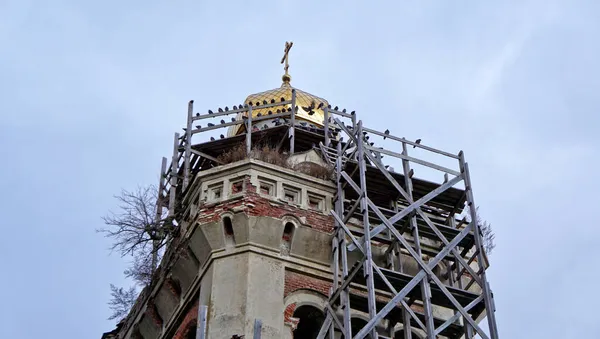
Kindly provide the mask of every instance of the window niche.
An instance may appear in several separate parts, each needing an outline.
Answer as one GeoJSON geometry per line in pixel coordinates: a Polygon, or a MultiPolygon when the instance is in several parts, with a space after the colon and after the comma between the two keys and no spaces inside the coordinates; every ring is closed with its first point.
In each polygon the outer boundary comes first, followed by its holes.
{"type": "Polygon", "coordinates": [[[244,190],[244,180],[243,178],[240,178],[232,180],[230,187],[230,191],[232,195],[238,194],[243,192],[244,190]]]}
{"type": "Polygon", "coordinates": [[[295,232],[296,226],[293,222],[289,221],[285,222],[282,236],[281,247],[281,253],[285,255],[289,255],[293,238],[295,232]]]}
{"type": "Polygon", "coordinates": [[[269,196],[275,196],[276,188],[276,182],[273,181],[265,178],[259,177],[258,182],[258,193],[262,195],[269,196]]]}
{"type": "Polygon", "coordinates": [[[208,200],[213,202],[221,200],[223,196],[223,183],[217,183],[219,184],[214,184],[208,187],[208,200]]]}
{"type": "Polygon", "coordinates": [[[230,247],[235,246],[236,242],[235,243],[235,238],[231,216],[224,216],[222,220],[225,242],[226,247],[230,247]]]}
{"type": "Polygon", "coordinates": [[[295,187],[284,185],[283,188],[283,200],[291,204],[300,204],[301,198],[301,190],[295,187]]]}
{"type": "Polygon", "coordinates": [[[325,199],[323,196],[316,194],[312,193],[308,193],[308,208],[313,210],[322,211],[324,210],[325,204],[325,199]]]}

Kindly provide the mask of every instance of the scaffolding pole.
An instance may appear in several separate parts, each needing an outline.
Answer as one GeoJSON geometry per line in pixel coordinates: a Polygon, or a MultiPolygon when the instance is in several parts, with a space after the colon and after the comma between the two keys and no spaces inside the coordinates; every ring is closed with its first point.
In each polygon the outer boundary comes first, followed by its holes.
{"type": "Polygon", "coordinates": [[[341,338],[377,338],[377,326],[387,324],[386,335],[393,336],[395,322],[401,322],[405,339],[414,337],[414,331],[421,332],[429,339],[444,337],[448,338],[471,337],[476,334],[483,338],[498,339],[492,295],[485,274],[483,241],[476,222],[455,225],[455,213],[461,209],[458,204],[466,200],[471,212],[471,220],[477,220],[468,169],[462,152],[456,155],[401,138],[367,129],[352,114],[352,126],[345,126],[337,117],[323,123],[329,128],[340,131],[349,140],[344,144],[337,142],[335,162],[330,158],[332,152],[325,134],[325,144],[320,145],[320,151],[330,164],[334,164],[338,190],[332,215],[335,221],[332,261],[333,287],[329,297],[324,323],[318,335],[319,339],[332,334],[337,327],[342,334],[341,338]],[[411,162],[444,173],[444,182],[424,193],[421,185],[418,197],[414,197],[414,173],[411,162]],[[383,180],[398,193],[399,199],[391,202],[393,209],[377,205],[370,197],[375,178],[379,181],[383,180]],[[457,169],[449,168],[408,154],[408,146],[460,161],[457,169]],[[460,183],[465,183],[464,193],[455,207],[440,210],[432,205],[447,191],[454,188],[460,183]],[[390,151],[367,142],[369,132],[400,143],[403,152],[390,151]],[[352,333],[349,318],[351,309],[367,313],[369,320],[357,333],[352,333]],[[383,165],[381,153],[402,160],[403,169],[401,174],[393,172],[383,165]],[[379,247],[386,246],[387,267],[380,267],[373,253],[373,242],[379,247]],[[418,271],[411,275],[404,272],[403,250],[417,266],[418,271]],[[359,261],[349,270],[346,254],[349,251],[359,251],[359,261]],[[486,333],[475,320],[484,311],[490,325],[486,333]],[[453,316],[444,319],[435,308],[453,309],[453,316]],[[352,283],[364,286],[365,292],[355,293],[349,288],[352,283]],[[449,266],[444,272],[437,274],[432,270],[442,263],[449,266]],[[422,239],[427,239],[429,259],[424,256],[422,239]],[[345,191],[357,197],[346,206],[345,191]],[[341,306],[344,312],[343,321],[339,320],[335,311],[341,306]],[[349,159],[355,168],[347,172],[347,163],[342,159],[349,159]],[[413,309],[415,302],[423,308],[418,312],[413,309]],[[472,269],[475,262],[479,270],[472,269]],[[436,213],[442,213],[440,217],[434,217],[436,213]],[[438,247],[431,247],[433,241],[438,247]],[[394,263],[396,254],[398,265],[394,263]]]}

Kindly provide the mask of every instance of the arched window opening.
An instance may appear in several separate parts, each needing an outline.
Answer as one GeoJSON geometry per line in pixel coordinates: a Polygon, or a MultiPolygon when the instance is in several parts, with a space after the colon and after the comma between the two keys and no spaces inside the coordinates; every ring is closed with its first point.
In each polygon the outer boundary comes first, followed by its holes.
{"type": "Polygon", "coordinates": [[[283,254],[288,255],[289,255],[290,250],[293,237],[295,229],[295,225],[291,222],[287,222],[284,227],[284,229],[282,237],[281,249],[283,254]]]}
{"type": "Polygon", "coordinates": [[[179,281],[176,278],[172,277],[168,279],[169,286],[174,294],[179,298],[181,298],[182,292],[181,286],[179,281]]]}
{"type": "Polygon", "coordinates": [[[293,333],[293,338],[300,339],[316,339],[320,330],[325,318],[323,313],[315,307],[307,305],[297,307],[293,315],[294,318],[298,318],[299,320],[296,330],[293,333]]]}
{"type": "Polygon", "coordinates": [[[232,222],[231,217],[227,216],[223,218],[223,223],[225,239],[225,244],[228,246],[235,246],[235,240],[232,222]]]}

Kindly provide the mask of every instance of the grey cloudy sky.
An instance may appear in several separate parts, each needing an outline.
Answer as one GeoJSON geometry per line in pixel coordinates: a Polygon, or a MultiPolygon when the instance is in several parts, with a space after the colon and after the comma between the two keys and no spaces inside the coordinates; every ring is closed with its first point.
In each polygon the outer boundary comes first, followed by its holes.
{"type": "Polygon", "coordinates": [[[477,204],[496,232],[497,247],[491,258],[490,281],[496,297],[497,318],[502,338],[597,338],[600,327],[596,314],[600,276],[598,197],[600,104],[597,97],[600,87],[600,4],[594,1],[434,1],[405,4],[350,1],[324,4],[316,1],[243,2],[153,1],[66,1],[0,0],[0,177],[3,239],[0,251],[1,338],[97,338],[115,325],[108,318],[109,283],[126,284],[121,275],[126,265],[118,255],[108,255],[108,242],[95,232],[107,210],[115,207],[114,192],[157,181],[161,157],[170,154],[173,133],[184,125],[187,100],[194,99],[198,110],[238,104],[249,94],[279,86],[282,70],[279,61],[285,40],[295,41],[290,60],[293,85],[356,111],[367,126],[393,133],[453,152],[463,149],[471,168],[477,204]]]}

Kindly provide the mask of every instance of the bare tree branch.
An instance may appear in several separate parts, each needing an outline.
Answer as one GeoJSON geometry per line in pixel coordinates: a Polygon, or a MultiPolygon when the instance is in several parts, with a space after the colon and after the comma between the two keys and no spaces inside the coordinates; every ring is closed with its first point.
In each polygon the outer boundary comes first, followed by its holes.
{"type": "MultiPolygon", "coordinates": [[[[121,256],[131,256],[132,260],[128,269],[123,272],[125,276],[132,279],[136,285],[142,288],[151,284],[153,275],[157,268],[158,263],[164,252],[164,248],[176,230],[175,219],[168,216],[161,203],[158,190],[154,185],[139,187],[133,191],[122,190],[120,194],[114,197],[118,200],[118,213],[112,212],[102,218],[106,226],[96,230],[112,240],[111,251],[118,251],[121,256]]],[[[110,320],[121,319],[127,315],[135,302],[138,294],[135,285],[128,289],[118,288],[111,284],[111,299],[108,303],[112,313],[110,320]]]]}
{"type": "MultiPolygon", "coordinates": [[[[161,248],[175,229],[172,218],[167,217],[161,210],[158,219],[157,214],[158,190],[154,185],[143,187],[139,187],[134,191],[122,190],[120,195],[115,196],[119,203],[119,213],[111,212],[102,219],[107,227],[96,230],[113,240],[111,250],[119,252],[122,256],[131,255],[134,257],[139,257],[141,253],[150,253],[150,257],[161,248]]],[[[156,268],[156,262],[154,262],[152,271],[156,268]]]]}
{"type": "Polygon", "coordinates": [[[112,310],[112,314],[109,318],[109,320],[118,319],[119,321],[125,317],[129,312],[133,306],[137,298],[138,294],[134,286],[126,290],[122,288],[118,288],[112,284],[110,285],[111,293],[111,299],[108,304],[110,309],[112,310]]]}
{"type": "MultiPolygon", "coordinates": [[[[479,213],[477,213],[477,223],[479,227],[481,234],[483,242],[483,246],[485,251],[487,255],[490,255],[496,245],[495,242],[495,235],[492,228],[491,224],[489,222],[482,219],[479,213]]],[[[470,211],[468,206],[464,211],[466,217],[468,222],[471,222],[470,211]]],[[[476,211],[479,211],[479,207],[476,207],[476,211]]]]}

